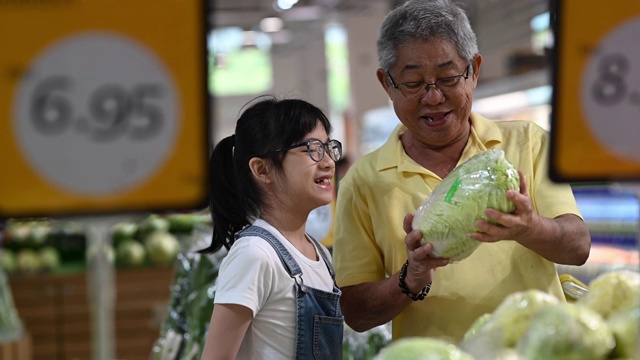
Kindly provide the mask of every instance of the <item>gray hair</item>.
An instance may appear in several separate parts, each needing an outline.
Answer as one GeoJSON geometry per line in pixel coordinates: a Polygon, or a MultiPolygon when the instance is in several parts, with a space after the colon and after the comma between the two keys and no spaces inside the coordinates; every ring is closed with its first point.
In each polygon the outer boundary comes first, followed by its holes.
{"type": "Polygon", "coordinates": [[[463,9],[449,0],[409,0],[389,13],[382,24],[377,42],[377,49],[379,65],[385,72],[390,70],[397,58],[397,48],[411,40],[430,40],[436,38],[441,38],[449,41],[457,47],[459,56],[470,62],[478,53],[476,36],[463,9]]]}

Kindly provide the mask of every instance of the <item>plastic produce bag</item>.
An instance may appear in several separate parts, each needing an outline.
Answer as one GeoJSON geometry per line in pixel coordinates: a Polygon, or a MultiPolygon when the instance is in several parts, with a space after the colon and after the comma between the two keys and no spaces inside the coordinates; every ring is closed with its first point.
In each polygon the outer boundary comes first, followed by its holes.
{"type": "Polygon", "coordinates": [[[558,304],[558,299],[549,294],[537,289],[531,289],[510,294],[500,303],[493,313],[481,315],[466,332],[460,344],[461,348],[471,354],[478,360],[495,360],[506,350],[514,347],[528,329],[531,319],[540,310],[548,306],[558,304]]]}
{"type": "Polygon", "coordinates": [[[503,150],[491,149],[474,156],[449,173],[427,198],[415,213],[412,225],[414,229],[418,229],[423,233],[422,244],[429,242],[433,245],[434,249],[432,254],[437,257],[448,258],[453,261],[459,261],[467,257],[481,244],[467,235],[476,231],[475,222],[481,219],[487,220],[484,211],[489,207],[505,213],[512,213],[515,209],[515,205],[510,201],[506,199],[506,190],[519,190],[519,175],[516,169],[505,159],[503,150]]]}
{"type": "Polygon", "coordinates": [[[578,303],[594,310],[604,317],[605,319],[619,311],[640,304],[640,272],[636,271],[623,269],[624,270],[614,270],[603,273],[598,276],[589,283],[589,291],[582,297],[578,301],[578,303]]]}
{"type": "MultiPolygon", "coordinates": [[[[607,323],[613,334],[615,339],[615,347],[612,353],[612,357],[616,359],[632,359],[636,354],[640,355],[640,345],[638,342],[640,339],[640,304],[626,309],[619,311],[607,319],[607,323]]],[[[640,357],[635,358],[640,360],[640,357]]]]}
{"type": "Polygon", "coordinates": [[[532,360],[552,360],[556,359],[569,360],[605,360],[615,345],[615,341],[612,333],[602,316],[593,310],[573,303],[560,303],[546,306],[538,311],[532,318],[527,331],[517,344],[518,353],[525,359],[532,360]]]}
{"type": "Polygon", "coordinates": [[[462,350],[456,345],[437,338],[421,337],[407,337],[391,342],[387,347],[383,348],[374,360],[475,360],[472,356],[462,350]]]}

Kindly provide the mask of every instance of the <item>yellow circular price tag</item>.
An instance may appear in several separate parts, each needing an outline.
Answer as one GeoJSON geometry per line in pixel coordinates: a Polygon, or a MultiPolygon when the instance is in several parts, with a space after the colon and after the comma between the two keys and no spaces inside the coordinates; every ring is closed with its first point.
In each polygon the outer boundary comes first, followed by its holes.
{"type": "Polygon", "coordinates": [[[0,56],[0,136],[0,217],[46,216],[185,209],[203,206],[207,195],[207,162],[209,139],[206,44],[206,2],[199,0],[130,0],[123,2],[103,0],[14,1],[0,1],[0,43],[6,50],[0,56]]]}
{"type": "Polygon", "coordinates": [[[557,2],[557,22],[555,32],[554,87],[551,126],[551,149],[550,174],[553,179],[560,182],[624,181],[636,181],[640,178],[640,3],[636,0],[618,0],[614,2],[604,2],[593,0],[563,0],[557,2]]]}

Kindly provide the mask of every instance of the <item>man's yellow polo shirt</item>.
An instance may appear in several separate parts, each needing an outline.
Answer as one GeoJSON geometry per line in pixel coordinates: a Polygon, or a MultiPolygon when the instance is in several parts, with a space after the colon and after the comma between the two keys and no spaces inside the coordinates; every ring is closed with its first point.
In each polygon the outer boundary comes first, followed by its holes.
{"type": "MultiPolygon", "coordinates": [[[[437,175],[419,165],[405,153],[398,136],[407,129],[400,124],[390,136],[387,142],[377,150],[362,157],[352,165],[341,183],[337,198],[333,256],[338,285],[342,287],[381,280],[399,271],[407,257],[402,224],[405,214],[414,212],[441,181],[437,175]]],[[[468,258],[436,270],[431,290],[425,300],[412,303],[393,320],[393,339],[417,335],[444,338],[458,342],[474,320],[484,313],[492,312],[505,297],[513,292],[535,288],[551,293],[560,300],[564,299],[555,265],[514,241],[484,243],[468,258]]],[[[503,149],[508,160],[518,169],[524,172],[535,212],[550,219],[568,213],[580,215],[569,185],[552,183],[547,177],[547,163],[548,133],[533,122],[525,121],[491,121],[473,112],[471,134],[458,165],[478,153],[491,148],[503,149]]]]}

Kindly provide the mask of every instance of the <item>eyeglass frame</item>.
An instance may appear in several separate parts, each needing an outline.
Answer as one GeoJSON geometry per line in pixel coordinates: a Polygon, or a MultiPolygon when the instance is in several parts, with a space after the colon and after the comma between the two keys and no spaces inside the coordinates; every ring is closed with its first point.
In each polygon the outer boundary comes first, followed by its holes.
{"type": "MultiPolygon", "coordinates": [[[[400,91],[405,97],[423,97],[428,93],[431,86],[435,89],[442,95],[444,95],[442,89],[436,84],[444,80],[451,80],[455,78],[464,78],[466,81],[470,75],[469,73],[472,65],[471,61],[469,61],[467,66],[462,74],[446,77],[438,79],[433,83],[429,83],[425,81],[407,82],[400,83],[396,84],[396,83],[392,77],[389,70],[386,71],[388,77],[391,82],[391,84],[395,89],[400,91]],[[415,94],[410,94],[410,96],[407,96],[404,91],[400,89],[401,84],[402,86],[408,84],[422,84],[421,88],[425,89],[425,93],[421,96],[417,96],[420,92],[420,91],[415,94]]],[[[453,86],[457,85],[457,81],[455,85],[453,86]]]]}
{"type": "Polygon", "coordinates": [[[274,150],[271,152],[285,152],[292,149],[299,147],[306,146],[309,156],[314,162],[318,163],[324,159],[325,154],[329,153],[329,157],[335,162],[339,161],[342,157],[342,143],[335,139],[330,139],[326,142],[323,142],[319,139],[315,138],[311,138],[303,142],[286,147],[274,150]],[[312,153],[310,146],[312,142],[319,142],[322,146],[322,154],[318,160],[313,158],[312,153]],[[329,147],[330,142],[336,144],[339,146],[339,157],[336,159],[332,156],[329,147]]]}

